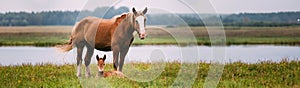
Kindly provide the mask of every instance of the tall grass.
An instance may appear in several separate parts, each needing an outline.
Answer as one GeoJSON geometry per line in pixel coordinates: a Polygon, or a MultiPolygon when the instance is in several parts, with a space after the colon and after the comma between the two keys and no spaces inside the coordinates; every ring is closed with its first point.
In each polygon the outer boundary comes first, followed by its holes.
{"type": "MultiPolygon", "coordinates": [[[[91,65],[92,74],[91,78],[82,77],[78,78],[75,75],[75,65],[66,65],[58,66],[49,64],[45,64],[33,66],[32,65],[10,66],[0,66],[0,87],[80,87],[119,87],[123,88],[134,87],[153,87],[158,88],[171,86],[176,78],[183,64],[176,62],[167,62],[162,73],[155,79],[151,81],[147,82],[140,82],[132,80],[128,78],[119,78],[114,76],[106,78],[96,78],[94,77],[96,73],[97,69],[96,65],[94,64],[91,65]]],[[[249,64],[238,62],[231,63],[225,65],[222,76],[217,87],[222,88],[226,88],[239,87],[237,88],[251,87],[255,88],[260,87],[280,88],[293,87],[300,87],[300,61],[283,61],[279,62],[264,62],[253,64],[249,64]]],[[[199,63],[190,66],[196,66],[195,69],[196,69],[198,65],[198,70],[196,79],[192,86],[198,88],[203,86],[209,70],[210,64],[206,63],[199,63]]],[[[143,63],[131,63],[124,66],[132,65],[136,68],[142,70],[148,69],[155,64],[143,63]]],[[[112,70],[112,64],[107,64],[105,70],[112,70]]],[[[84,74],[84,69],[82,71],[84,74]]]]}
{"type": "Polygon", "coordinates": [[[72,65],[67,65],[59,66],[48,64],[42,64],[33,66],[33,65],[28,64],[24,64],[20,66],[1,66],[0,69],[0,79],[1,79],[0,83],[0,87],[3,88],[7,87],[11,88],[24,87],[32,87],[36,88],[47,87],[79,87],[81,86],[78,79],[77,78],[74,73],[75,73],[74,66],[72,65]]]}

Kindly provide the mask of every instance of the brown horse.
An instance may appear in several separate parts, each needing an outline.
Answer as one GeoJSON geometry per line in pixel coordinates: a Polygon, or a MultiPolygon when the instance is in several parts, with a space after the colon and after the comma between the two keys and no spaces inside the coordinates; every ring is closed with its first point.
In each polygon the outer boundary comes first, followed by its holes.
{"type": "Polygon", "coordinates": [[[90,77],[90,70],[89,66],[94,50],[94,48],[101,51],[113,51],[113,66],[115,71],[120,71],[117,73],[121,73],[124,62],[125,57],[132,42],[134,38],[133,33],[136,30],[138,34],[140,39],[144,39],[145,37],[145,25],[147,8],[146,8],[142,11],[136,11],[134,7],[131,12],[126,13],[119,16],[115,16],[114,18],[110,19],[103,19],[95,17],[87,17],[78,22],[74,27],[72,31],[71,36],[69,40],[69,43],[60,47],[59,47],[62,51],[66,52],[71,50],[73,47],[77,47],[77,76],[80,77],[81,75],[80,67],[82,60],[82,54],[84,46],[86,46],[87,50],[86,55],[84,59],[86,68],[86,76],[90,77]],[[120,57],[120,62],[119,59],[119,55],[120,57]]]}

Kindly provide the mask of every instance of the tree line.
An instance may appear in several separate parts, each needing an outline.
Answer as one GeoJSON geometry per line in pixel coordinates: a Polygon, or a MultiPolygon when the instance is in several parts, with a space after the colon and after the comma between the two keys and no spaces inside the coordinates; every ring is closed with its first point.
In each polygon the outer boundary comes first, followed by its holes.
{"type": "Polygon", "coordinates": [[[297,20],[300,19],[300,12],[278,12],[276,13],[247,13],[233,14],[226,16],[222,19],[223,23],[228,26],[289,26],[300,25],[300,22],[297,20]]]}
{"type": "Polygon", "coordinates": [[[75,21],[76,17],[77,16],[79,12],[77,11],[49,11],[45,12],[30,12],[32,13],[24,12],[9,12],[4,14],[0,14],[0,26],[19,26],[36,25],[73,25],[75,21]]]}
{"type": "Polygon", "coordinates": [[[52,11],[32,12],[14,12],[0,13],[0,26],[18,26],[37,25],[74,25],[75,22],[87,16],[94,16],[109,19],[107,18],[111,18],[116,15],[121,14],[125,12],[127,12],[130,10],[126,7],[121,7],[117,9],[116,9],[113,7],[99,7],[92,11],[87,10],[79,11],[52,11]]]}
{"type": "MultiPolygon", "coordinates": [[[[0,26],[19,26],[42,25],[72,25],[76,22],[87,16],[94,16],[109,19],[116,15],[131,11],[126,7],[115,8],[113,7],[99,7],[92,11],[87,10],[79,11],[53,11],[31,12],[12,12],[0,13],[0,26]]],[[[228,14],[221,14],[220,16],[221,20],[225,26],[289,26],[300,25],[299,18],[300,20],[300,12],[278,12],[274,13],[250,13],[228,14]]],[[[178,26],[182,25],[199,26],[203,26],[206,24],[200,19],[213,20],[216,18],[211,17],[210,18],[211,14],[200,14],[200,16],[197,14],[147,14],[147,25],[157,25],[178,26]]]]}

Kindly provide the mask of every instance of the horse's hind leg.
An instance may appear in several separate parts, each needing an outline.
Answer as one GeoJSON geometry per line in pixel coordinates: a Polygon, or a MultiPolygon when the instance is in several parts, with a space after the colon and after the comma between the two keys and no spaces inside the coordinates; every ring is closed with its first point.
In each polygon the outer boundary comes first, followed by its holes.
{"type": "Polygon", "coordinates": [[[82,54],[84,45],[81,43],[80,43],[76,45],[77,49],[77,75],[76,73],[77,77],[79,77],[81,76],[81,68],[82,58],[82,54]]]}
{"type": "Polygon", "coordinates": [[[91,75],[89,65],[91,61],[91,58],[94,52],[94,48],[90,45],[88,44],[86,45],[87,49],[86,55],[84,61],[85,59],[86,72],[85,76],[86,74],[86,77],[90,77],[91,75]]]}

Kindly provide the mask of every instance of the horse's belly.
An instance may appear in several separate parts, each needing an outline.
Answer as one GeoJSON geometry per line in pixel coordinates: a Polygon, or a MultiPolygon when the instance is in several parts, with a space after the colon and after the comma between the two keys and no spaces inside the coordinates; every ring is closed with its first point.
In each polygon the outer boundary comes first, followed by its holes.
{"type": "Polygon", "coordinates": [[[111,46],[108,46],[104,47],[96,47],[94,48],[100,51],[111,51],[111,49],[112,51],[111,46]]]}
{"type": "Polygon", "coordinates": [[[106,41],[102,38],[98,38],[100,39],[96,39],[95,44],[95,49],[102,51],[111,51],[112,49],[111,48],[111,44],[109,39],[106,39],[106,41]]]}

